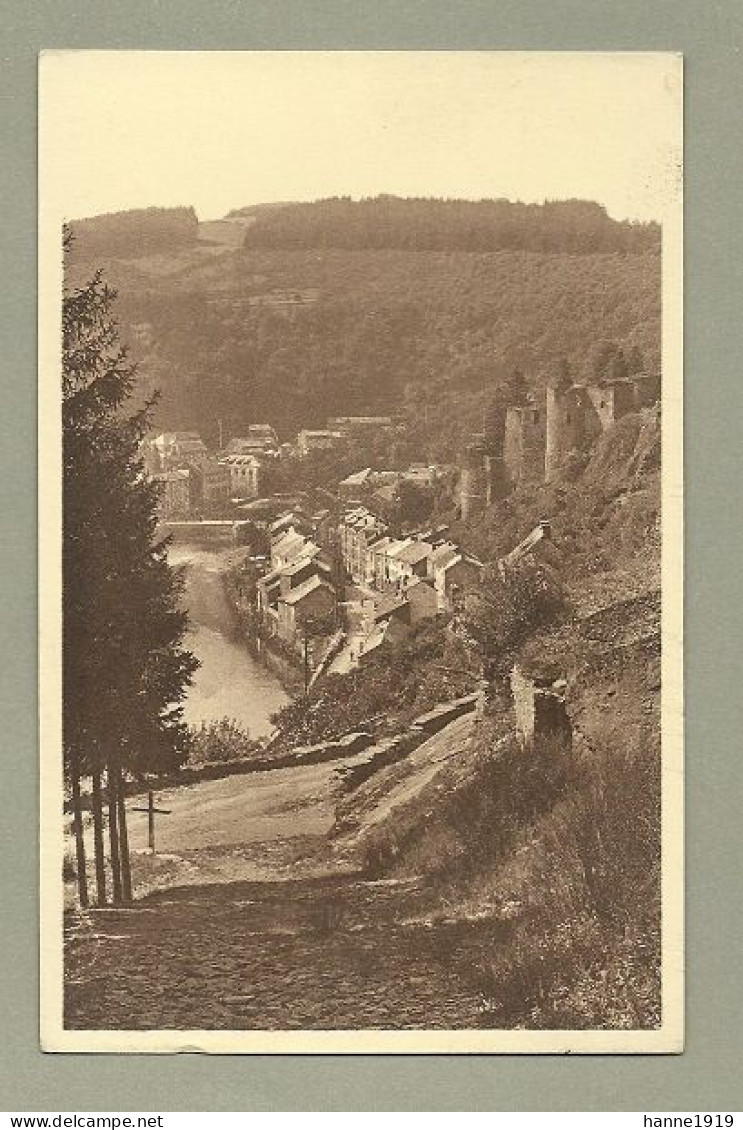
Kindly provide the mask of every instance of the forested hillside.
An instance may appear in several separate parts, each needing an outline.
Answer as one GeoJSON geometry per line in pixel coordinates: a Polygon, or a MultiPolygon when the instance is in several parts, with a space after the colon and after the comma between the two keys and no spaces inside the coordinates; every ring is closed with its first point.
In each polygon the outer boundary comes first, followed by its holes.
{"type": "Polygon", "coordinates": [[[144,255],[170,250],[195,241],[198,233],[198,221],[193,207],[176,208],[147,208],[103,215],[76,221],[74,227],[77,242],[76,253],[79,258],[93,259],[97,257],[128,257],[133,254],[144,255]]]}
{"type": "Polygon", "coordinates": [[[445,200],[381,196],[357,201],[347,197],[287,206],[255,215],[255,222],[246,236],[246,246],[279,249],[340,248],[350,250],[394,248],[409,250],[455,250],[478,251],[516,250],[578,253],[643,250],[658,247],[659,231],[657,225],[613,221],[602,206],[594,202],[577,200],[547,202],[543,205],[497,200],[445,200]]]}
{"type": "MultiPolygon", "coordinates": [[[[393,201],[386,240],[399,246],[373,249],[365,219],[348,236],[348,246],[313,246],[305,230],[306,245],[294,250],[276,249],[317,209],[318,230],[337,232],[347,201],[248,210],[231,221],[243,225],[245,246],[213,245],[203,238],[184,244],[187,225],[177,210],[172,247],[133,236],[127,249],[122,244],[120,224],[108,245],[101,234],[96,260],[118,291],[123,336],[130,341],[147,389],[162,389],[156,422],[162,426],[195,428],[213,440],[220,418],[226,434],[237,434],[248,423],[267,419],[287,439],[301,427],[321,425],[328,415],[378,411],[406,413],[421,456],[448,458],[456,454],[468,429],[480,424],[497,384],[518,366],[536,388],[564,357],[576,377],[592,372],[593,358],[607,340],[641,356],[645,368],[658,368],[660,351],[660,262],[656,228],[614,224],[598,206],[574,203],[542,206],[473,204],[474,213],[530,216],[530,249],[470,250],[463,224],[470,204],[434,202],[442,233],[452,246],[449,250],[407,250],[400,245],[406,211],[430,218],[431,202],[393,201]],[[571,250],[537,250],[535,234],[561,231],[571,250]],[[599,229],[609,234],[599,250],[578,251],[578,243],[594,240],[599,229]],[[622,250],[608,249],[614,239],[625,242],[622,250]]],[[[72,271],[83,277],[91,268],[89,232],[84,231],[72,271]]],[[[424,224],[410,225],[420,248],[424,224]]],[[[482,239],[473,221],[472,238],[482,239]]]]}

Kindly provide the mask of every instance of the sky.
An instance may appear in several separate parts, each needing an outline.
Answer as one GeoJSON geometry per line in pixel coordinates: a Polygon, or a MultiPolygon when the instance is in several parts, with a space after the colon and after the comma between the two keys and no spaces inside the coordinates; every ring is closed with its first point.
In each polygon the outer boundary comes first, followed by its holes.
{"type": "Polygon", "coordinates": [[[371,52],[131,52],[55,51],[42,56],[40,104],[40,190],[53,193],[64,219],[71,219],[135,207],[193,205],[200,219],[215,219],[234,208],[262,202],[390,193],[403,196],[492,197],[526,201],[573,198],[599,200],[616,219],[659,220],[679,189],[681,108],[681,65],[678,56],[648,53],[371,52]]]}

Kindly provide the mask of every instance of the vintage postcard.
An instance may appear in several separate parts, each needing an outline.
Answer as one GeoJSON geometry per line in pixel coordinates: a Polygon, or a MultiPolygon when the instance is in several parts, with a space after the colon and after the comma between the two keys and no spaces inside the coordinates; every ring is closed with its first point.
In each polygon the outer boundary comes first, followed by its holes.
{"type": "Polygon", "coordinates": [[[311,1053],[678,1052],[683,1048],[682,823],[682,58],[671,53],[53,51],[40,57],[40,563],[42,946],[41,1040],[46,1051],[311,1053]]]}

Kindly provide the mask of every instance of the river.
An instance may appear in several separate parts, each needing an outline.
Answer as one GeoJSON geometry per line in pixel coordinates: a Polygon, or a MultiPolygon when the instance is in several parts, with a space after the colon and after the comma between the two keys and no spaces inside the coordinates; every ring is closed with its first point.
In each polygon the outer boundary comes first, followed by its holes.
{"type": "Polygon", "coordinates": [[[184,719],[191,724],[226,718],[233,719],[256,738],[271,731],[270,715],[288,702],[289,697],[275,676],[251,655],[236,633],[235,618],[225,594],[221,576],[224,550],[176,543],[170,546],[169,557],[171,564],[185,567],[185,602],[189,612],[190,628],[184,644],[201,662],[184,702],[184,719]]]}

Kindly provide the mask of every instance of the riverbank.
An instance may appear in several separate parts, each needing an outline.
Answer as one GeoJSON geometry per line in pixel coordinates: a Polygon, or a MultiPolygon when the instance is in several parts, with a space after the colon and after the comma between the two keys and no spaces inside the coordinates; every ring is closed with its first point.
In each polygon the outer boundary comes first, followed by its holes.
{"type": "Polygon", "coordinates": [[[239,611],[236,607],[229,580],[250,553],[246,548],[224,547],[206,547],[177,543],[169,548],[169,560],[175,566],[183,568],[185,581],[184,602],[189,614],[189,629],[185,644],[197,657],[201,664],[188,691],[184,704],[184,719],[191,725],[200,726],[202,722],[218,722],[226,718],[232,720],[254,739],[270,738],[273,731],[272,716],[290,701],[291,695],[276,672],[270,669],[248,645],[239,611]]]}
{"type": "Polygon", "coordinates": [[[259,623],[256,611],[256,595],[255,586],[258,575],[245,568],[249,554],[244,551],[242,558],[234,557],[225,560],[222,580],[225,596],[233,612],[239,636],[251,655],[276,677],[289,697],[293,699],[304,692],[304,673],[301,659],[270,639],[263,638],[259,631],[259,623]]]}

